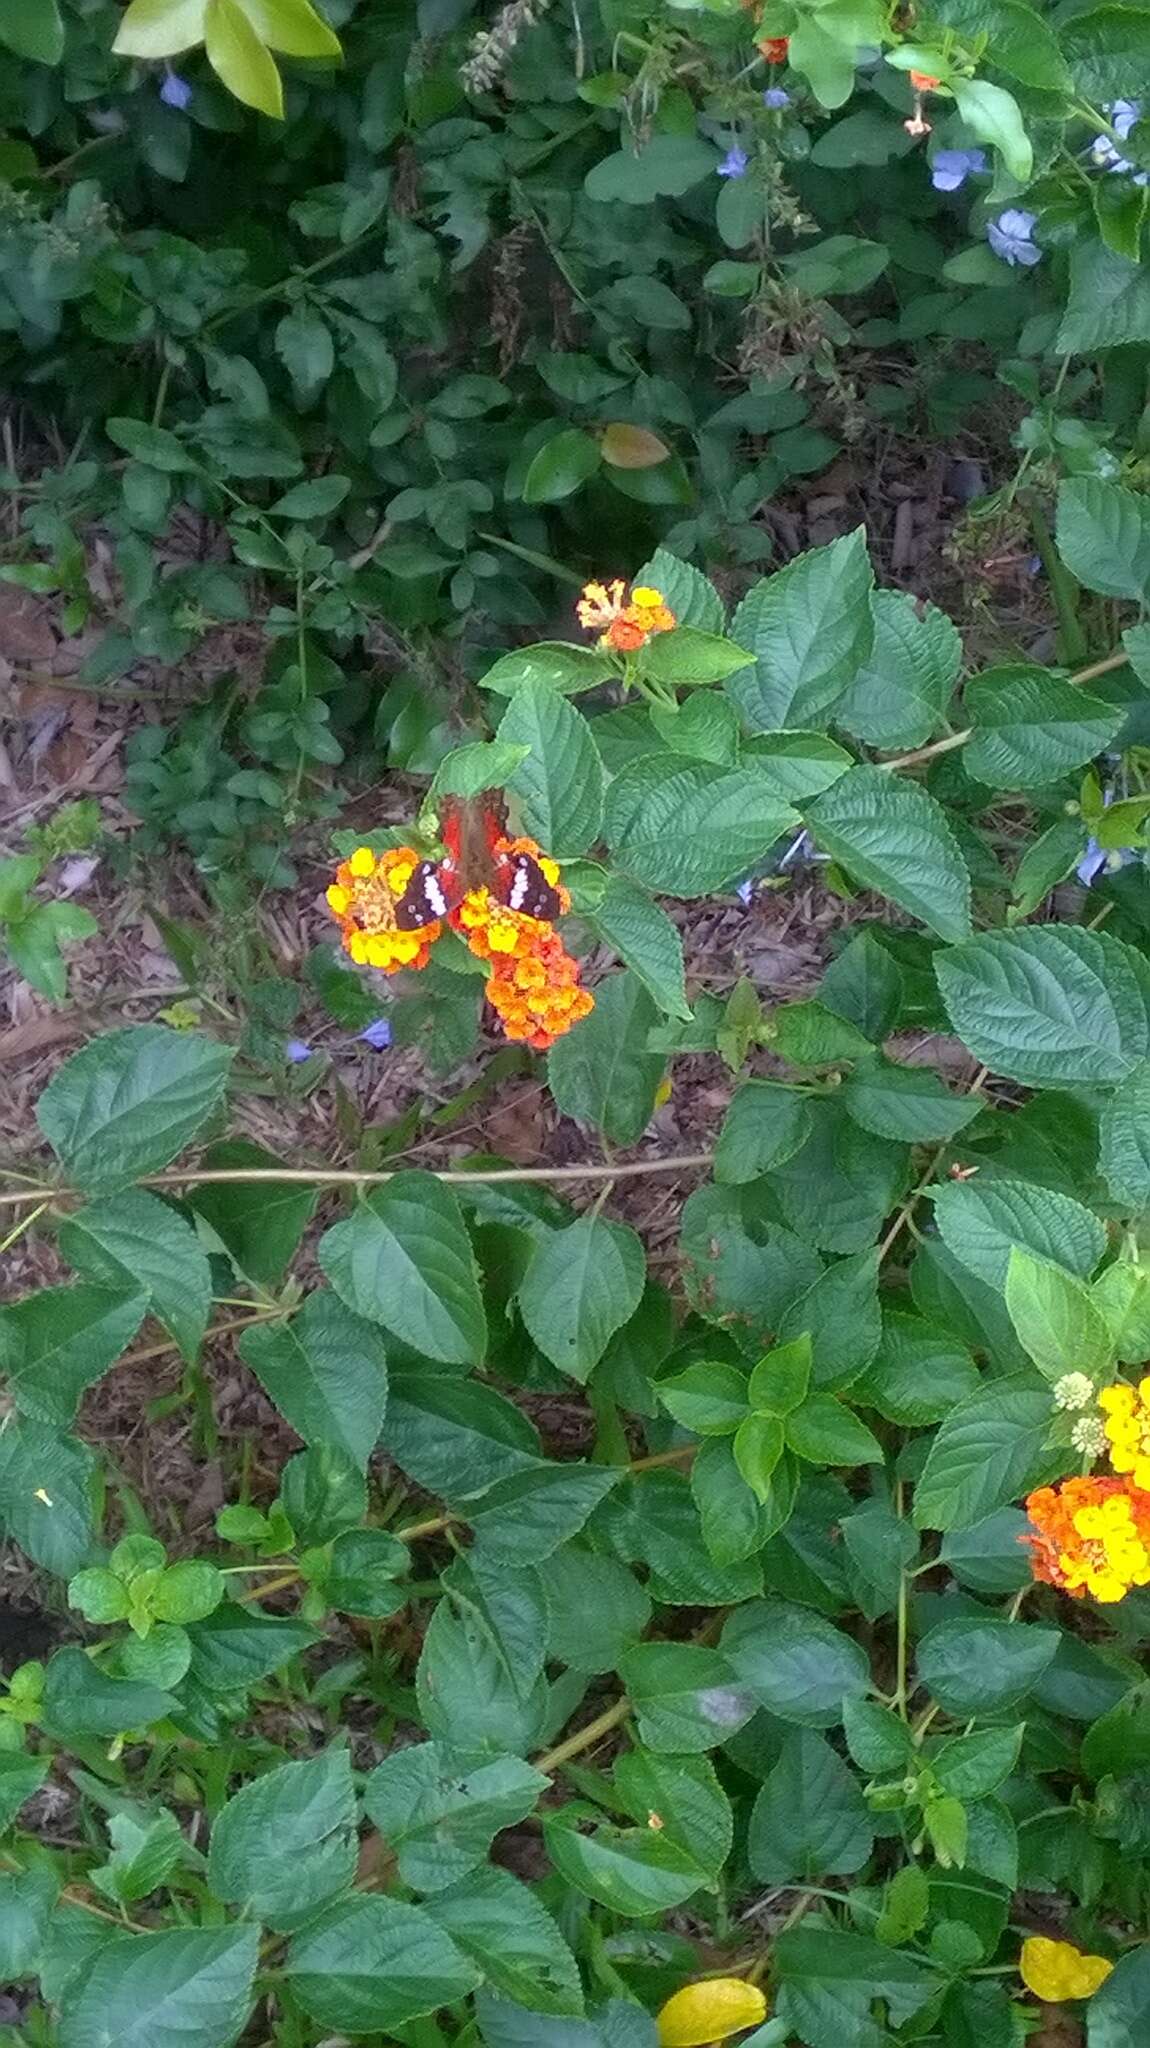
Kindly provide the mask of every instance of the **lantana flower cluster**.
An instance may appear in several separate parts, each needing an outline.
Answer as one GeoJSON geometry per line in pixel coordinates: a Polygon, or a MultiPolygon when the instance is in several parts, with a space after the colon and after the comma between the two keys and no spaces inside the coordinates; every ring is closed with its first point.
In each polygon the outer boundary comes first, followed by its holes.
{"type": "Polygon", "coordinates": [[[598,632],[600,645],[625,654],[636,652],[655,634],[673,629],[677,623],[676,615],[668,606],[662,592],[650,586],[633,586],[628,599],[624,582],[618,579],[607,585],[594,581],[587,584],[576,607],[578,619],[583,629],[598,632]]]}
{"type": "MultiPolygon", "coordinates": [[[[568,954],[552,923],[500,905],[485,886],[470,891],[445,920],[464,938],[471,952],[491,965],[485,992],[508,1038],[545,1051],[595,1006],[593,996],[579,984],[580,963],[568,954]]],[[[425,968],[445,922],[439,918],[410,931],[397,927],[396,908],[421,861],[411,847],[390,849],[377,856],[365,845],[340,864],[326,893],[329,906],[340,925],[342,945],[353,961],[388,973],[425,968]]],[[[529,837],[496,840],[494,855],[531,854],[558,895],[563,913],[570,909],[570,898],[559,882],[560,869],[529,837]]]]}
{"type": "Polygon", "coordinates": [[[1102,1604],[1114,1604],[1134,1587],[1150,1583],[1150,1495],[1116,1475],[1072,1477],[1030,1493],[1025,1504],[1031,1527],[1025,1539],[1031,1550],[1031,1565],[1034,1578],[1079,1598],[1088,1593],[1102,1604]]]}
{"type": "MultiPolygon", "coordinates": [[[[485,992],[509,1039],[527,1043],[537,1050],[545,1050],[593,1008],[593,996],[579,984],[579,963],[567,953],[552,924],[510,909],[492,899],[487,887],[470,891],[449,919],[475,955],[492,966],[485,992]]],[[[547,881],[557,890],[564,913],[570,908],[570,898],[559,882],[560,868],[528,838],[497,841],[496,853],[529,853],[536,859],[547,881]]]]}
{"type": "MultiPolygon", "coordinates": [[[[1032,1492],[1025,1502],[1031,1526],[1024,1539],[1030,1548],[1034,1577],[1074,1596],[1089,1594],[1106,1605],[1122,1599],[1133,1587],[1150,1584],[1150,1379],[1147,1375],[1135,1387],[1120,1381],[1101,1389],[1096,1398],[1102,1416],[1083,1416],[1073,1427],[1071,1442],[1089,1458],[1108,1452],[1111,1474],[1076,1476],[1032,1492]]],[[[1055,1406],[1063,1410],[1082,1409],[1094,1394],[1086,1374],[1066,1374],[1053,1388],[1055,1406]]]]}
{"type": "Polygon", "coordinates": [[[428,964],[431,945],[439,936],[443,925],[437,920],[415,930],[400,930],[395,923],[395,906],[413,878],[420,856],[410,847],[391,848],[376,856],[370,847],[360,846],[337,868],[335,880],[326,893],[326,900],[341,928],[341,943],[354,962],[391,974],[406,968],[420,970],[428,964]]]}

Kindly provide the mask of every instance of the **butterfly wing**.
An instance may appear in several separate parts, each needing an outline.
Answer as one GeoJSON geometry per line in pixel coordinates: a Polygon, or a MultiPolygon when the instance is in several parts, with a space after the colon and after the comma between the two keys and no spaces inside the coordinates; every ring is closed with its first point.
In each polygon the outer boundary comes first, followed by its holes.
{"type": "Polygon", "coordinates": [[[548,881],[536,859],[529,853],[522,851],[501,856],[498,896],[508,909],[539,921],[552,922],[562,913],[562,902],[556,888],[548,881]]]}
{"type": "Polygon", "coordinates": [[[420,862],[395,906],[395,923],[399,930],[417,930],[445,917],[452,907],[450,879],[441,872],[445,864],[426,860],[420,862]]]}

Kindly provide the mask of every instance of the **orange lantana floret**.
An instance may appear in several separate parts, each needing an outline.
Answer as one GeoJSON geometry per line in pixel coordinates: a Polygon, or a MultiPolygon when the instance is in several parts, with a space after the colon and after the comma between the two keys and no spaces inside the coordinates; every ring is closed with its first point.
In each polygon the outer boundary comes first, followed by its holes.
{"type": "Polygon", "coordinates": [[[419,863],[419,855],[409,847],[388,849],[377,857],[369,847],[360,846],[337,867],[335,882],[326,890],[326,901],[341,927],[341,943],[354,962],[391,974],[406,968],[417,970],[427,966],[431,944],[439,937],[442,927],[437,920],[413,930],[399,930],[394,912],[419,863]]]}
{"type": "Polygon", "coordinates": [[[935,90],[942,83],[938,77],[913,68],[909,74],[911,86],[917,92],[921,93],[935,90]]]}
{"type": "Polygon", "coordinates": [[[1023,1539],[1030,1546],[1033,1577],[1078,1597],[1088,1593],[1106,1605],[1119,1601],[1133,1586],[1150,1584],[1150,1495],[1123,1478],[1083,1475],[1031,1493],[1024,1504],[1032,1526],[1023,1539]]]}
{"type": "Polygon", "coordinates": [[[789,38],[785,36],[764,38],[757,45],[760,54],[770,64],[778,65],[787,62],[789,38]]]}
{"type": "Polygon", "coordinates": [[[600,632],[600,643],[622,653],[636,652],[653,634],[673,629],[678,621],[659,590],[646,586],[634,586],[627,601],[624,582],[616,579],[609,587],[595,581],[586,585],[576,608],[580,624],[586,629],[600,632]]]}
{"type": "MultiPolygon", "coordinates": [[[[579,985],[579,963],[568,953],[551,923],[502,906],[485,886],[468,892],[450,920],[475,956],[492,964],[485,995],[498,1015],[507,1037],[544,1051],[593,1008],[593,997],[579,985]]],[[[530,853],[558,895],[562,913],[570,909],[570,896],[560,883],[558,865],[540,851],[533,839],[498,839],[493,850],[497,856],[530,853]]]]}

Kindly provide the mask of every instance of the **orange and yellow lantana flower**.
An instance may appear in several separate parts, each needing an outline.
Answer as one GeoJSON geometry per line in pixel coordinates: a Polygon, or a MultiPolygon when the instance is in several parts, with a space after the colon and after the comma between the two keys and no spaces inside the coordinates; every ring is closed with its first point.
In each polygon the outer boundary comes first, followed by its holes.
{"type": "Polygon", "coordinates": [[[1030,1937],[1023,1942],[1020,1958],[1020,1974],[1027,1989],[1043,2002],[1060,2003],[1070,2000],[1091,1998],[1113,1971],[1114,1964],[1102,1956],[1083,1953],[1072,1944],[1044,1937],[1030,1937]]]}
{"type": "MultiPolygon", "coordinates": [[[[579,985],[579,963],[567,953],[553,925],[502,905],[483,887],[468,892],[450,920],[475,956],[490,963],[491,969],[485,996],[497,1012],[507,1038],[545,1051],[594,1007],[593,996],[579,985]]],[[[560,868],[527,837],[497,840],[495,854],[532,854],[548,882],[557,890],[562,911],[570,909],[570,898],[559,882],[560,868]]]]}
{"type": "Polygon", "coordinates": [[[660,591],[648,586],[633,586],[628,601],[624,582],[616,580],[608,586],[597,582],[587,583],[576,608],[580,624],[587,630],[600,632],[600,643],[624,654],[638,651],[652,635],[673,629],[678,621],[660,591]]]}
{"type": "Polygon", "coordinates": [[[1150,1583],[1150,1494],[1118,1477],[1086,1476],[1074,1477],[1031,1493],[1024,1504],[1032,1527],[1024,1539],[1031,1548],[1033,1577],[1078,1597],[1088,1593],[1106,1605],[1121,1600],[1132,1587],[1150,1583]]]}
{"type": "Polygon", "coordinates": [[[437,920],[414,930],[399,930],[395,920],[395,907],[415,872],[420,857],[408,846],[386,850],[377,857],[370,848],[361,845],[338,867],[335,881],[326,893],[327,904],[341,925],[341,943],[356,964],[369,966],[390,974],[405,968],[420,969],[427,965],[431,944],[438,938],[442,926],[437,920]]]}
{"type": "Polygon", "coordinates": [[[1098,1400],[1104,1414],[1104,1428],[1109,1447],[1110,1462],[1115,1472],[1132,1475],[1134,1484],[1139,1489],[1150,1490],[1150,1376],[1143,1378],[1136,1388],[1124,1383],[1116,1383],[1101,1390],[1098,1400]]]}

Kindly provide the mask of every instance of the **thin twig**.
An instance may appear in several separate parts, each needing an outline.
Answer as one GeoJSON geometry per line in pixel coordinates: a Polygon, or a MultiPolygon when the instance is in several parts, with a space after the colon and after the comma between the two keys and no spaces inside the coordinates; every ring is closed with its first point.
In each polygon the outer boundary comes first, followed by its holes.
{"type": "MultiPolygon", "coordinates": [[[[901,770],[935,758],[966,744],[973,737],[974,728],[966,728],[959,732],[948,735],[928,745],[876,764],[885,771],[901,770]]],[[[1072,685],[1080,686],[1127,665],[1129,658],[1124,650],[1119,650],[1069,675],[1067,679],[1072,685]]]]}
{"type": "MultiPolygon", "coordinates": [[[[484,1171],[444,1170],[432,1175],[441,1182],[458,1185],[528,1182],[598,1181],[678,1172],[710,1166],[714,1155],[709,1151],[614,1165],[588,1165],[551,1167],[512,1167],[484,1171]]],[[[276,1167],[255,1169],[205,1170],[175,1170],[139,1179],[134,1185],[146,1188],[169,1188],[225,1184],[273,1184],[282,1183],[328,1186],[368,1187],[385,1184],[410,1169],[400,1168],[375,1172],[348,1170],[276,1167]]],[[[0,1207],[82,1197],[82,1190],[39,1186],[24,1190],[0,1192],[0,1207]]]]}

